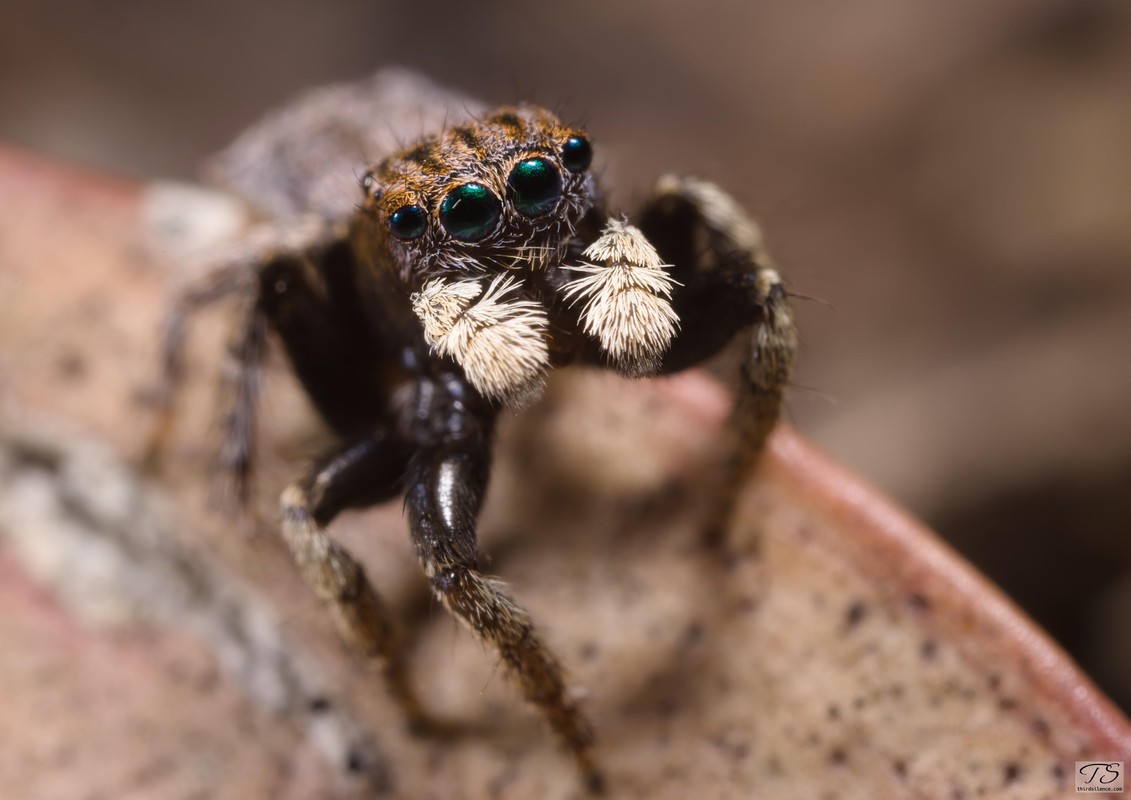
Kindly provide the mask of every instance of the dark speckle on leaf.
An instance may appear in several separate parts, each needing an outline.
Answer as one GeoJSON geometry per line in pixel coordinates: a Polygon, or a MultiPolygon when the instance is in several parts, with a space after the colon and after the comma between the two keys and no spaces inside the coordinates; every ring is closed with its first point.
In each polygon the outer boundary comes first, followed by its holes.
{"type": "Polygon", "coordinates": [[[311,698],[308,703],[308,708],[311,713],[323,713],[329,710],[331,705],[328,699],[324,697],[317,696],[311,698]]]}
{"type": "Polygon", "coordinates": [[[86,373],[86,361],[80,354],[72,352],[63,355],[58,359],[57,366],[59,373],[64,379],[75,379],[82,378],[86,373]]]}
{"type": "Polygon", "coordinates": [[[1019,763],[1010,761],[1003,765],[1004,783],[1007,785],[1014,783],[1021,779],[1023,772],[1023,768],[1019,763]]]}
{"type": "Polygon", "coordinates": [[[924,594],[916,592],[910,595],[908,599],[908,604],[912,610],[919,612],[925,612],[930,610],[931,604],[930,599],[924,594]]]}
{"type": "Polygon", "coordinates": [[[921,656],[924,661],[932,661],[938,656],[938,645],[936,641],[932,639],[928,639],[923,642],[920,650],[921,656]]]}
{"type": "Polygon", "coordinates": [[[358,773],[363,770],[365,760],[358,751],[351,750],[347,755],[346,764],[346,768],[349,772],[358,773]]]}
{"type": "Polygon", "coordinates": [[[849,606],[845,614],[845,628],[850,631],[860,624],[864,620],[868,613],[868,607],[863,601],[856,601],[849,606]]]}

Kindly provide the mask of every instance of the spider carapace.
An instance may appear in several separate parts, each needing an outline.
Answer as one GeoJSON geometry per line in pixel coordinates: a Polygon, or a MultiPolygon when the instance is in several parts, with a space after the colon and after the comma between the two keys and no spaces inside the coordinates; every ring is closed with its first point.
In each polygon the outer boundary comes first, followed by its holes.
{"type": "MultiPolygon", "coordinates": [[[[339,442],[282,496],[282,536],[305,580],[326,605],[346,642],[380,662],[389,686],[412,720],[423,719],[392,621],[361,566],[327,531],[342,509],[373,505],[403,495],[415,552],[437,598],[497,654],[528,700],[540,710],[594,788],[600,784],[591,727],[569,693],[560,667],[525,610],[479,568],[476,521],[490,473],[493,432],[501,410],[535,401],[549,369],[574,363],[608,368],[636,377],[676,372],[700,363],[739,335],[746,343],[733,425],[738,437],[732,485],[758,454],[777,419],[797,340],[784,290],[762,247],[758,229],[726,193],[704,180],[666,176],[632,219],[609,215],[592,169],[593,148],[588,135],[540,107],[522,106],[473,114],[366,168],[362,163],[348,173],[354,187],[348,204],[319,187],[325,172],[346,162],[339,146],[331,159],[311,157],[327,137],[303,140],[305,130],[351,129],[362,142],[368,125],[381,126],[379,92],[371,86],[337,102],[307,99],[263,127],[226,168],[231,183],[274,200],[274,220],[218,260],[208,277],[179,296],[168,326],[164,352],[169,388],[180,380],[184,321],[197,309],[222,295],[239,294],[246,300],[232,351],[236,360],[223,421],[222,467],[242,497],[250,480],[259,365],[269,339],[280,342],[303,388],[339,442]],[[268,191],[247,187],[243,173],[267,177],[268,191]]],[[[734,491],[725,488],[719,507],[726,508],[734,491]]]]}

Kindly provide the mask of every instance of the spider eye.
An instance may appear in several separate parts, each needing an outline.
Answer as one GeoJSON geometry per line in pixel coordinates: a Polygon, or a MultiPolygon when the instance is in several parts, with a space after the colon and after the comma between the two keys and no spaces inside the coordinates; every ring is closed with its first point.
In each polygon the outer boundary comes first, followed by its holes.
{"type": "Polygon", "coordinates": [[[572,173],[584,172],[590,166],[592,159],[592,149],[588,140],[580,136],[571,136],[562,147],[561,157],[563,165],[572,173]]]}
{"type": "Polygon", "coordinates": [[[427,225],[427,215],[422,207],[415,205],[407,205],[396,210],[390,217],[388,221],[389,230],[398,238],[404,240],[410,240],[418,238],[425,232],[427,225]]]}
{"type": "Polygon", "coordinates": [[[446,230],[457,240],[468,242],[476,241],[488,235],[495,227],[501,215],[501,202],[487,187],[477,183],[467,183],[452,189],[444,198],[440,207],[440,219],[446,230]]]}
{"type": "Polygon", "coordinates": [[[553,208],[561,194],[562,188],[562,180],[558,169],[548,160],[541,158],[532,158],[518,163],[512,170],[508,178],[509,194],[517,211],[526,216],[537,216],[545,214],[553,208]]]}

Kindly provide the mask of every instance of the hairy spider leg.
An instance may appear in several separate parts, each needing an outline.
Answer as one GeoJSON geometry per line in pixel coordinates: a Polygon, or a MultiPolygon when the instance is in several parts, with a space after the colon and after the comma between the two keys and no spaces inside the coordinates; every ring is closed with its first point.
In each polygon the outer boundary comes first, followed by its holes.
{"type": "Polygon", "coordinates": [[[293,370],[315,408],[344,444],[305,477],[287,488],[281,496],[283,538],[305,582],[330,609],[337,630],[347,644],[379,662],[391,694],[403,707],[413,731],[432,729],[411,686],[406,666],[404,647],[387,610],[361,565],[325,531],[342,509],[367,507],[391,500],[403,491],[411,444],[404,436],[394,434],[384,379],[390,356],[368,326],[356,292],[356,261],[347,239],[337,238],[300,252],[275,257],[259,269],[257,304],[282,344],[293,370]]]}
{"type": "Polygon", "coordinates": [[[267,344],[268,317],[256,299],[240,316],[241,323],[229,344],[228,357],[220,382],[220,416],[221,434],[216,473],[212,488],[214,502],[218,507],[230,510],[250,507],[252,499],[255,437],[261,370],[267,344]]]}
{"type": "MultiPolygon", "coordinates": [[[[166,317],[161,346],[162,374],[156,397],[156,420],[143,460],[148,469],[158,469],[170,439],[176,416],[176,399],[185,380],[184,354],[189,323],[200,312],[223,299],[239,297],[243,305],[228,348],[229,358],[221,379],[220,408],[221,438],[213,496],[222,501],[233,499],[238,507],[246,507],[250,501],[254,460],[255,425],[261,368],[267,347],[267,333],[278,294],[293,284],[290,295],[318,296],[313,264],[326,259],[340,240],[341,232],[318,220],[298,222],[282,233],[272,226],[258,226],[210,258],[202,277],[178,292],[166,317]],[[296,266],[307,265],[305,272],[296,266]]],[[[326,335],[316,340],[318,344],[340,345],[341,335],[328,342],[326,335]]]]}
{"type": "Polygon", "coordinates": [[[499,582],[483,575],[477,568],[476,520],[489,477],[491,425],[484,427],[478,419],[469,417],[460,422],[461,434],[419,451],[411,460],[405,501],[417,556],[439,600],[478,637],[495,649],[528,700],[544,714],[556,735],[574,756],[592,791],[599,791],[604,783],[593,754],[594,738],[589,723],[569,696],[560,663],[540,638],[527,611],[504,592],[499,582]]]}
{"type": "Polygon", "coordinates": [[[784,286],[763,245],[760,231],[730,196],[713,184],[695,178],[662,177],[640,214],[639,225],[667,263],[672,264],[672,275],[679,283],[673,291],[673,305],[680,319],[680,332],[662,361],[661,372],[668,373],[691,367],[712,355],[746,329],[739,384],[731,425],[737,440],[705,531],[708,544],[722,545],[740,487],[754,466],[778,420],[797,345],[797,335],[784,286]]]}
{"type": "Polygon", "coordinates": [[[155,421],[143,460],[148,469],[157,469],[162,461],[174,427],[176,414],[176,400],[184,383],[185,369],[184,353],[189,322],[200,312],[216,302],[236,294],[247,296],[254,291],[257,263],[244,263],[240,260],[222,259],[199,280],[191,284],[178,293],[165,316],[160,348],[161,374],[154,399],[155,421]]]}
{"type": "Polygon", "coordinates": [[[408,454],[404,441],[385,433],[379,433],[345,446],[283,492],[281,497],[283,538],[305,582],[328,607],[340,636],[360,653],[378,661],[392,696],[404,708],[412,729],[423,729],[427,724],[421,706],[409,680],[402,643],[390,616],[360,563],[326,533],[326,527],[343,508],[372,505],[395,497],[400,491],[408,454]]]}
{"type": "Polygon", "coordinates": [[[559,662],[537,636],[528,613],[477,570],[476,520],[488,480],[495,413],[474,395],[462,374],[446,369],[418,374],[418,419],[427,420],[400,438],[370,432],[388,430],[379,365],[390,359],[365,323],[355,290],[358,265],[346,240],[321,253],[315,266],[310,259],[280,258],[260,271],[260,304],[283,343],[295,372],[317,409],[343,440],[371,442],[362,453],[348,448],[283,493],[284,538],[305,580],[330,607],[340,633],[348,643],[381,660],[392,690],[418,727],[426,724],[406,677],[400,648],[383,606],[360,565],[324,531],[340,508],[374,505],[391,498],[402,488],[417,554],[439,600],[480,638],[496,649],[528,699],[544,713],[554,731],[574,755],[594,790],[602,784],[594,761],[592,729],[574,702],[570,702],[559,662]]]}

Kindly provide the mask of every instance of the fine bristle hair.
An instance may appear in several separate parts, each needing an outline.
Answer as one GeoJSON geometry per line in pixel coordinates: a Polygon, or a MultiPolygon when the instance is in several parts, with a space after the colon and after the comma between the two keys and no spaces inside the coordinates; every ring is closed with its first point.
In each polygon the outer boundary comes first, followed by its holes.
{"type": "Polygon", "coordinates": [[[437,278],[427,283],[420,292],[411,295],[412,308],[423,324],[426,342],[431,346],[439,348],[441,343],[450,332],[457,319],[483,290],[481,284],[474,280],[447,281],[437,278]]]}
{"type": "Polygon", "coordinates": [[[548,318],[544,309],[534,301],[506,297],[520,286],[513,276],[498,276],[484,289],[482,282],[471,280],[447,281],[439,278],[431,281],[411,297],[414,311],[423,323],[426,341],[441,355],[449,356],[459,364],[470,382],[484,396],[517,407],[527,404],[540,395],[549,365],[549,355],[546,340],[548,318]]]}
{"type": "Polygon", "coordinates": [[[679,319],[670,302],[674,282],[656,250],[639,229],[621,220],[610,219],[601,235],[583,254],[589,261],[569,269],[585,274],[564,287],[563,294],[569,301],[586,300],[580,318],[586,333],[596,338],[613,365],[622,373],[635,377],[653,374],[658,370],[661,358],[675,336],[679,319]]]}

